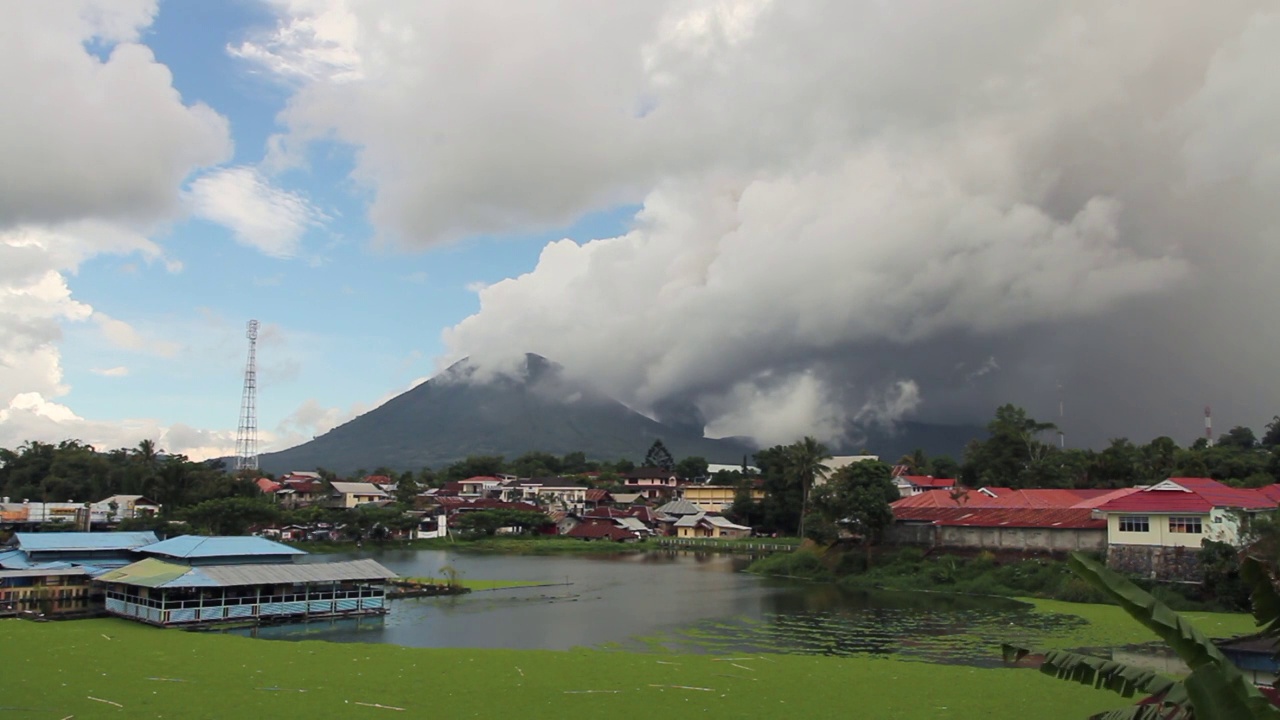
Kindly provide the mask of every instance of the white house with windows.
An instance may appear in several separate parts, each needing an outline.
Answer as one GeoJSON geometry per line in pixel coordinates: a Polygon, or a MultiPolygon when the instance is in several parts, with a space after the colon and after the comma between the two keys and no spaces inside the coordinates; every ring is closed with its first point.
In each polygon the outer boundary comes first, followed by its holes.
{"type": "Polygon", "coordinates": [[[1122,572],[1163,580],[1192,580],[1199,576],[1198,552],[1204,539],[1236,545],[1239,541],[1241,520],[1250,514],[1276,509],[1280,495],[1276,486],[1252,489],[1233,488],[1208,478],[1170,478],[1160,483],[1111,500],[1097,507],[1094,513],[1107,519],[1108,565],[1122,572]]]}

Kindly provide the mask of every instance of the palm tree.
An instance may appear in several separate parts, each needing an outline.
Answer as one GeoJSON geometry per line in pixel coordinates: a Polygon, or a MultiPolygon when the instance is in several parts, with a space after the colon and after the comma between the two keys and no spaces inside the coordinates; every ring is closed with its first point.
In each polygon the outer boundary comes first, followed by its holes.
{"type": "Polygon", "coordinates": [[[798,480],[802,491],[802,501],[798,533],[802,540],[804,536],[804,527],[810,490],[814,481],[820,476],[825,477],[830,468],[824,462],[832,458],[827,447],[810,435],[788,447],[788,461],[790,474],[798,480]]]}

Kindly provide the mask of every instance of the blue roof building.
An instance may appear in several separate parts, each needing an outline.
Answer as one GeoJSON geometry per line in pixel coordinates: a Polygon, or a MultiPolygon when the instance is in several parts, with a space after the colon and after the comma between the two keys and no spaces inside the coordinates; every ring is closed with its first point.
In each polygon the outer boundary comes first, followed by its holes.
{"type": "Polygon", "coordinates": [[[75,564],[87,564],[103,566],[119,566],[133,562],[136,558],[134,551],[144,546],[156,543],[158,539],[153,531],[136,532],[64,532],[34,533],[19,532],[15,534],[16,549],[22,552],[29,563],[65,562],[75,564]]]}
{"type": "Polygon", "coordinates": [[[292,563],[297,556],[306,554],[305,552],[261,537],[222,536],[212,537],[185,535],[172,538],[139,548],[141,553],[191,565],[292,563]]]}

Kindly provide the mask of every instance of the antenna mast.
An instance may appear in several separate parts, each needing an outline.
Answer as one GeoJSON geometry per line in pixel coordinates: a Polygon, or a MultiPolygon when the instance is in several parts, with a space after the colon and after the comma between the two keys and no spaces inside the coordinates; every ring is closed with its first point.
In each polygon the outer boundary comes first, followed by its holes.
{"type": "Polygon", "coordinates": [[[1214,445],[1212,425],[1211,406],[1206,405],[1204,410],[1205,420],[1205,438],[1208,445],[1210,446],[1214,445]]]}
{"type": "Polygon", "coordinates": [[[248,352],[244,375],[243,390],[237,436],[236,452],[237,456],[236,467],[237,472],[258,471],[256,399],[256,346],[259,324],[258,320],[250,320],[247,325],[246,336],[248,340],[248,352]]]}
{"type": "Polygon", "coordinates": [[[1058,431],[1058,436],[1060,449],[1065,449],[1065,436],[1063,428],[1064,412],[1063,385],[1059,382],[1058,387],[1058,408],[1059,412],[1058,431]]]}

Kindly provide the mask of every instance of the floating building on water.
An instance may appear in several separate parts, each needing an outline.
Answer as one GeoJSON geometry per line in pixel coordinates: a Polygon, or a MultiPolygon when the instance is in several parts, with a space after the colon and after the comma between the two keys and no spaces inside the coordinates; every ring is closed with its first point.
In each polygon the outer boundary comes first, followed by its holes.
{"type": "Polygon", "coordinates": [[[264,538],[180,536],[161,541],[151,532],[60,532],[52,533],[17,533],[9,546],[0,547],[0,615],[28,613],[53,617],[100,613],[104,606],[108,613],[161,626],[193,626],[230,622],[271,622],[319,618],[386,614],[386,582],[396,575],[373,560],[303,563],[294,562],[307,553],[264,538]]]}
{"type": "Polygon", "coordinates": [[[386,584],[395,574],[374,560],[321,563],[294,563],[303,552],[263,538],[181,536],[139,549],[148,558],[100,575],[96,580],[105,587],[105,606],[108,613],[161,626],[192,626],[230,622],[270,622],[346,616],[377,615],[386,613],[386,584]]]}
{"type": "Polygon", "coordinates": [[[15,533],[12,546],[0,548],[0,615],[29,613],[48,616],[68,616],[94,612],[101,606],[102,588],[92,582],[94,578],[112,569],[137,561],[136,549],[158,542],[153,532],[114,532],[102,533],[66,532],[29,533],[15,533]]]}

